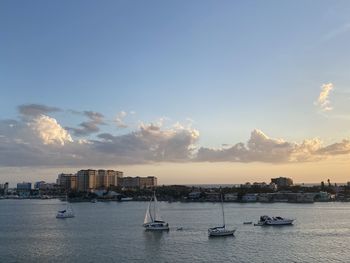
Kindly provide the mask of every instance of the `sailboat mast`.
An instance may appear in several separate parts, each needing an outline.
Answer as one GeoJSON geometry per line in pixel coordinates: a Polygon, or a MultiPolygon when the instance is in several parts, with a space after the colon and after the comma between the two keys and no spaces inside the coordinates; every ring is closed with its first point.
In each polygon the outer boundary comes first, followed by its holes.
{"type": "Polygon", "coordinates": [[[154,199],[153,208],[154,214],[153,212],[154,218],[154,220],[153,221],[157,219],[156,212],[156,199],[155,190],[154,192],[154,199]]]}
{"type": "Polygon", "coordinates": [[[222,210],[223,224],[224,228],[225,226],[225,217],[224,213],[223,200],[223,196],[221,192],[221,204],[222,210]]]}

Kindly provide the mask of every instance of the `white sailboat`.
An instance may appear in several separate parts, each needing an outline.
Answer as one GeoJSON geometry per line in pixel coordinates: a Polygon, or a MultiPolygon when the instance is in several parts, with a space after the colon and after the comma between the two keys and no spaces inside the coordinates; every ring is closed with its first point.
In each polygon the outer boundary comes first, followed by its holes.
{"type": "Polygon", "coordinates": [[[144,222],[143,226],[144,226],[146,230],[156,231],[169,230],[169,224],[164,221],[163,220],[160,214],[159,208],[157,205],[157,199],[154,191],[154,194],[150,201],[145,215],[144,222]]]}
{"type": "Polygon", "coordinates": [[[233,236],[236,229],[230,229],[232,230],[227,229],[225,223],[225,219],[223,203],[223,198],[221,194],[221,204],[222,214],[223,224],[224,225],[211,228],[208,229],[208,236],[210,237],[229,236],[233,236]]]}
{"type": "Polygon", "coordinates": [[[66,208],[62,210],[59,210],[56,215],[56,218],[62,219],[67,218],[73,218],[74,216],[74,212],[71,206],[68,201],[68,197],[66,194],[66,208]]]}

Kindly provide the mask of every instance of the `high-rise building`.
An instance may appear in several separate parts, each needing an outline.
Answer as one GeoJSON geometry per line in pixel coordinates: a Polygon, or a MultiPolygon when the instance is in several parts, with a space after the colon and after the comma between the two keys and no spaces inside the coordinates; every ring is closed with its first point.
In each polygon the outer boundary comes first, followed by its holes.
{"type": "Polygon", "coordinates": [[[76,191],[77,189],[77,175],[75,174],[64,174],[62,173],[58,175],[57,183],[61,188],[65,190],[69,190],[76,191]]]}
{"type": "Polygon", "coordinates": [[[157,178],[153,176],[149,176],[147,177],[123,177],[121,180],[120,178],[121,183],[120,186],[127,188],[148,188],[157,186],[157,178]]]}
{"type": "Polygon", "coordinates": [[[118,180],[123,177],[123,172],[119,171],[111,170],[107,170],[101,169],[97,170],[91,169],[81,170],[76,173],[78,174],[62,174],[64,173],[58,175],[57,183],[62,189],[83,192],[89,191],[93,189],[104,188],[108,188],[112,186],[118,186],[118,180]]]}
{"type": "Polygon", "coordinates": [[[97,174],[96,181],[96,188],[107,188],[113,186],[117,186],[118,182],[118,178],[122,177],[124,172],[112,170],[106,170],[100,169],[97,174]]]}
{"type": "Polygon", "coordinates": [[[96,187],[96,178],[98,173],[97,170],[88,169],[86,170],[82,170],[78,171],[77,176],[77,190],[81,192],[85,192],[89,190],[97,188],[96,187]]]}

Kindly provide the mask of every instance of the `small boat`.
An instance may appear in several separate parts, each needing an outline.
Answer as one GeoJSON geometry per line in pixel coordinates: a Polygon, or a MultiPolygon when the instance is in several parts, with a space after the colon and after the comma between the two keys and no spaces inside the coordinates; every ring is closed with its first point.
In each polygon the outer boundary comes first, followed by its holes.
{"type": "Polygon", "coordinates": [[[278,216],[274,217],[270,217],[266,215],[263,216],[261,216],[260,219],[257,224],[253,224],[256,226],[266,226],[264,225],[271,226],[289,225],[292,225],[294,220],[294,219],[283,218],[283,217],[278,216]]]}
{"type": "Polygon", "coordinates": [[[243,222],[243,224],[252,224],[254,222],[250,221],[247,221],[243,222]]]}
{"type": "Polygon", "coordinates": [[[69,218],[73,218],[75,216],[73,210],[71,206],[68,202],[68,198],[66,195],[66,209],[62,210],[59,210],[56,215],[56,218],[62,219],[69,218]]]}
{"type": "Polygon", "coordinates": [[[227,229],[225,225],[225,219],[223,203],[223,198],[221,194],[221,206],[222,214],[223,224],[224,225],[211,228],[208,229],[208,236],[211,237],[229,236],[233,236],[236,230],[237,229],[227,229]]]}
{"type": "Polygon", "coordinates": [[[169,224],[162,220],[159,209],[157,205],[157,199],[154,191],[153,196],[150,201],[145,215],[143,227],[144,225],[145,229],[145,230],[152,231],[164,231],[164,230],[168,231],[169,229],[169,224]]]}
{"type": "Polygon", "coordinates": [[[178,231],[182,231],[183,229],[183,227],[177,227],[176,230],[178,231]]]}

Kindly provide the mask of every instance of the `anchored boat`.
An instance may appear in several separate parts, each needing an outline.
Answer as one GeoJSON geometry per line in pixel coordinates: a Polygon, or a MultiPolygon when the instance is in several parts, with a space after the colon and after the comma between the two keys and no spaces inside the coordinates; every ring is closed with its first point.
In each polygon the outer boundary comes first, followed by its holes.
{"type": "Polygon", "coordinates": [[[160,231],[169,230],[169,224],[164,221],[163,220],[160,213],[155,192],[154,192],[153,196],[150,201],[145,215],[144,222],[143,226],[144,226],[146,230],[155,231],[160,231]]]}
{"type": "Polygon", "coordinates": [[[222,216],[223,224],[224,225],[211,228],[208,229],[208,236],[211,237],[228,236],[233,236],[236,229],[227,229],[225,223],[225,219],[223,203],[223,198],[221,194],[221,204],[222,216]]]}
{"type": "Polygon", "coordinates": [[[266,225],[270,226],[283,225],[292,225],[294,220],[294,219],[283,218],[283,217],[278,216],[274,217],[270,217],[266,215],[262,216],[261,215],[260,219],[257,224],[254,225],[257,226],[261,226],[266,225]]]}

